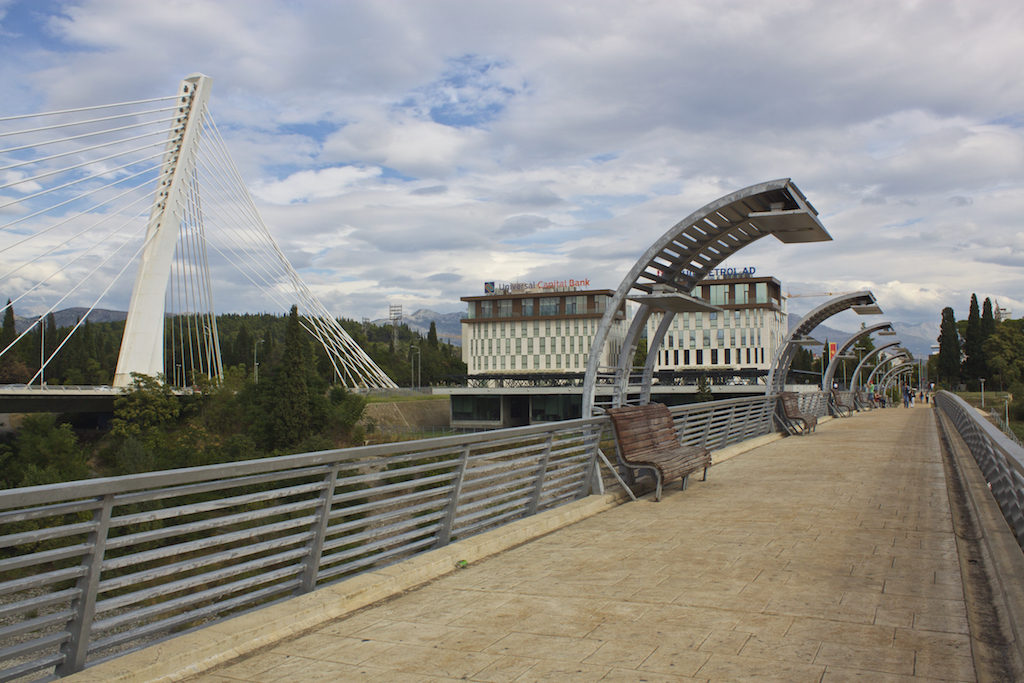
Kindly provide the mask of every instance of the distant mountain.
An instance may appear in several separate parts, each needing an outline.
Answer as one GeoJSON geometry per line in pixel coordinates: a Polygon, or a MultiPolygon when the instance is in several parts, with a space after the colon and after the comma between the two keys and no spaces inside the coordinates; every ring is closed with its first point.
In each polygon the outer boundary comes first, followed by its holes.
{"type": "MultiPolygon", "coordinates": [[[[937,343],[938,330],[937,325],[927,323],[913,324],[893,321],[893,326],[897,334],[897,337],[882,337],[888,341],[898,341],[917,358],[926,358],[933,352],[931,346],[937,343]]],[[[840,330],[823,325],[819,325],[812,333],[813,337],[824,343],[827,340],[831,342],[841,343],[850,337],[854,332],[840,330]]],[[[789,314],[789,327],[791,331],[798,324],[802,316],[789,314]]],[[[877,337],[874,345],[879,346],[877,337]]]]}
{"type": "MultiPolygon", "coordinates": [[[[430,322],[434,322],[436,327],[438,339],[461,347],[461,319],[466,315],[463,311],[448,313],[440,313],[427,309],[421,309],[409,315],[403,315],[402,323],[407,324],[410,329],[425,336],[429,333],[430,322]]],[[[375,325],[389,325],[391,320],[385,319],[372,320],[375,325]]]]}
{"type": "MultiPolygon", "coordinates": [[[[90,309],[84,307],[74,307],[53,312],[56,328],[65,328],[74,326],[90,309]]],[[[102,309],[94,309],[89,313],[88,320],[93,323],[124,321],[127,316],[127,312],[102,309]]],[[[22,332],[37,320],[37,317],[25,317],[15,316],[15,326],[18,333],[22,332]]]]}

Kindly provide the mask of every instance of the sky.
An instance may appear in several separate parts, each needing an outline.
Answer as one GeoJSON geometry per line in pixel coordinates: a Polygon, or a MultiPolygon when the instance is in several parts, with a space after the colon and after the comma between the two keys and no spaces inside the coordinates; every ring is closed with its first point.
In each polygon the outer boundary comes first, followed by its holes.
{"type": "MultiPolygon", "coordinates": [[[[210,107],[236,164],[275,240],[330,312],[347,318],[387,318],[389,304],[451,312],[464,308],[458,297],[483,293],[483,282],[588,279],[593,286],[615,289],[642,252],[678,221],[719,196],[764,180],[790,177],[816,208],[833,242],[789,246],[765,237],[723,263],[780,279],[792,313],[803,314],[833,294],[869,289],[891,320],[937,327],[943,306],[966,318],[971,294],[994,299],[1014,317],[1024,315],[1024,8],[1019,1],[666,1],[278,0],[0,0],[0,116],[171,95],[187,75],[198,71],[214,79],[210,107]]],[[[217,302],[225,310],[262,311],[266,301],[234,291],[217,302]]],[[[126,308],[126,290],[103,303],[106,308],[126,308]]],[[[827,324],[842,329],[856,325],[837,316],[827,324]]]]}

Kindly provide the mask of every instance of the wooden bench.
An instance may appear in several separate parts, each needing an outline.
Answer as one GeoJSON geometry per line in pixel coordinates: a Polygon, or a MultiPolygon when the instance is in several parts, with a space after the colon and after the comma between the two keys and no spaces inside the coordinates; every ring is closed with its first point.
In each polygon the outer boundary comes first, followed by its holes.
{"type": "Polygon", "coordinates": [[[830,398],[834,414],[841,417],[847,417],[851,415],[855,407],[845,402],[844,402],[842,393],[835,389],[832,389],[830,393],[830,398]]]}
{"type": "Polygon", "coordinates": [[[801,412],[799,405],[798,397],[796,392],[781,392],[779,401],[782,407],[783,415],[796,430],[796,423],[800,423],[799,431],[793,431],[794,434],[806,434],[815,430],[817,422],[817,416],[801,412]]]}
{"type": "Polygon", "coordinates": [[[638,470],[650,470],[656,481],[655,499],[660,501],[663,483],[678,478],[682,478],[682,488],[685,490],[689,474],[703,468],[704,481],[707,476],[707,469],[711,464],[710,452],[705,448],[682,445],[675,431],[671,414],[665,405],[657,403],[638,406],[627,406],[607,410],[612,420],[618,444],[619,463],[632,474],[638,470]]]}

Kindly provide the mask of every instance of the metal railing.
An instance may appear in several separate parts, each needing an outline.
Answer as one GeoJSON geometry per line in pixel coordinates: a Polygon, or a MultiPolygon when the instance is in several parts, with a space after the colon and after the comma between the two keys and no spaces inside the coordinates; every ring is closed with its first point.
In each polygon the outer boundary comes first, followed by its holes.
{"type": "Polygon", "coordinates": [[[1024,449],[1024,444],[1018,436],[1017,436],[1009,425],[1001,412],[995,409],[991,409],[989,413],[989,419],[999,428],[1001,432],[1016,444],[1024,449]]]}
{"type": "MultiPolygon", "coordinates": [[[[0,491],[0,679],[48,680],[193,629],[350,577],[603,490],[598,470],[600,439],[610,424],[606,416],[486,432],[0,491]]],[[[672,409],[683,441],[716,448],[771,432],[774,396],[693,404],[672,409]]]]}
{"type": "Polygon", "coordinates": [[[676,429],[683,444],[704,447],[710,450],[720,449],[732,444],[771,433],[773,429],[772,416],[775,410],[776,396],[758,396],[747,398],[721,400],[674,407],[670,409],[676,429]]]}
{"type": "Polygon", "coordinates": [[[958,396],[941,390],[935,396],[935,404],[950,420],[974,457],[1019,544],[1024,548],[1024,449],[1015,443],[958,396]]]}

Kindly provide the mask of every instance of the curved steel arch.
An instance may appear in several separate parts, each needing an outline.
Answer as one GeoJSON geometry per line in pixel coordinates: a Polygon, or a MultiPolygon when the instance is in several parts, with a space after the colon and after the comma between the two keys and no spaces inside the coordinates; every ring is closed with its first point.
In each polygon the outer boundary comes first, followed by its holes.
{"type": "Polygon", "coordinates": [[[859,374],[864,365],[871,359],[883,351],[894,347],[898,347],[902,342],[897,340],[879,347],[875,349],[863,357],[858,365],[853,372],[851,382],[851,390],[855,390],[860,383],[858,382],[859,374]]]}
{"type": "Polygon", "coordinates": [[[835,373],[839,364],[839,358],[861,338],[886,329],[893,330],[892,322],[884,322],[863,328],[844,341],[841,346],[837,347],[837,353],[830,360],[822,379],[822,390],[827,391],[831,389],[835,373]]]}
{"type": "MultiPolygon", "coordinates": [[[[869,375],[865,383],[866,385],[871,384],[874,377],[886,364],[902,357],[908,361],[912,359],[912,357],[910,353],[904,349],[900,349],[893,355],[879,362],[869,375]]],[[[883,372],[883,376],[889,372],[888,370],[883,372]]],[[[881,384],[881,380],[879,380],[878,384],[881,384]]]]}
{"type": "Polygon", "coordinates": [[[773,361],[766,384],[766,394],[778,393],[784,390],[786,379],[800,339],[807,335],[825,320],[840,312],[858,307],[864,307],[874,312],[879,312],[874,295],[869,291],[859,291],[835,297],[815,308],[802,318],[789,334],[784,342],[779,348],[773,361]]]}
{"type": "Polygon", "coordinates": [[[888,390],[891,381],[896,378],[899,374],[904,373],[912,374],[914,365],[911,361],[906,361],[895,366],[885,373],[878,383],[888,390]]]}
{"type": "Polygon", "coordinates": [[[676,224],[649,247],[629,271],[610,300],[593,339],[584,380],[582,415],[594,414],[596,389],[599,379],[613,385],[612,406],[619,406],[626,402],[633,357],[641,334],[655,309],[666,312],[657,333],[650,339],[641,388],[642,402],[648,401],[653,367],[664,334],[678,310],[706,310],[708,306],[688,295],[695,285],[720,263],[742,248],[770,233],[785,244],[832,240],[817,216],[817,212],[788,177],[752,185],[714,200],[676,224]],[[633,316],[614,368],[601,368],[600,363],[617,312],[628,298],[640,304],[633,316]]]}

